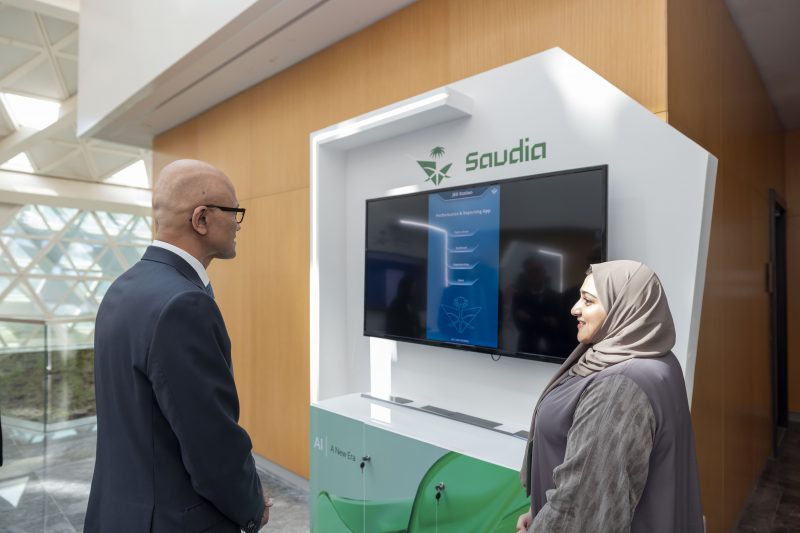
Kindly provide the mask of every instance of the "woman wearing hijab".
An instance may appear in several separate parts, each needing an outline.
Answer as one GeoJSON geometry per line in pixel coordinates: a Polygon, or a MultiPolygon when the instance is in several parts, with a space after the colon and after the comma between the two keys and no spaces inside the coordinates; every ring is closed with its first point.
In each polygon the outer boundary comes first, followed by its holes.
{"type": "Polygon", "coordinates": [[[631,261],[614,261],[592,265],[571,313],[578,319],[578,345],[546,387],[534,410],[524,462],[520,477],[531,499],[531,510],[518,519],[517,532],[703,532],[703,524],[693,434],[682,369],[671,350],[675,341],[674,325],[663,289],[655,273],[642,263],[631,261]]]}

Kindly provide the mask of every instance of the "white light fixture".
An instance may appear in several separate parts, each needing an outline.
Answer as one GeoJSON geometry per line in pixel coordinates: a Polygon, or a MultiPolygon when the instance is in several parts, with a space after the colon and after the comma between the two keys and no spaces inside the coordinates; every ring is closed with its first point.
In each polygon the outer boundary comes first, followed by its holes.
{"type": "Polygon", "coordinates": [[[115,173],[105,181],[106,183],[141,188],[149,188],[150,185],[146,168],[142,159],[137,161],[115,173]]]}
{"type": "Polygon", "coordinates": [[[25,172],[31,173],[34,172],[33,166],[25,153],[22,152],[0,165],[0,169],[25,172]]]}
{"type": "Polygon", "coordinates": [[[0,96],[12,119],[17,126],[33,128],[39,130],[44,129],[58,120],[60,111],[60,103],[56,101],[26,96],[10,93],[0,93],[0,96]]]}

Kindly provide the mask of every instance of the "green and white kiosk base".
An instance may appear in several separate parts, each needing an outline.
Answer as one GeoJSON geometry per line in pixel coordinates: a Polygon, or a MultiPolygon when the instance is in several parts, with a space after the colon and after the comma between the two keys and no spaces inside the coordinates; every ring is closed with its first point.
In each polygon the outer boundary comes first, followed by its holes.
{"type": "Polygon", "coordinates": [[[312,531],[329,533],[396,532],[514,532],[517,517],[528,510],[529,502],[520,483],[517,464],[522,457],[525,441],[518,437],[467,424],[415,409],[354,394],[319,402],[311,407],[311,492],[312,531]]]}

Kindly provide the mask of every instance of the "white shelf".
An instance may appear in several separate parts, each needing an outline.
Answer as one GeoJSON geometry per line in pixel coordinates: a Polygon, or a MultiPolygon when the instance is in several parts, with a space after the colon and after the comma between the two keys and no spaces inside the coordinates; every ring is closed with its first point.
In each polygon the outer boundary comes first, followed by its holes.
{"type": "Polygon", "coordinates": [[[526,441],[511,435],[505,435],[494,431],[403,406],[363,397],[359,392],[321,401],[311,406],[359,421],[365,424],[494,464],[514,470],[519,470],[523,457],[526,441]]]}

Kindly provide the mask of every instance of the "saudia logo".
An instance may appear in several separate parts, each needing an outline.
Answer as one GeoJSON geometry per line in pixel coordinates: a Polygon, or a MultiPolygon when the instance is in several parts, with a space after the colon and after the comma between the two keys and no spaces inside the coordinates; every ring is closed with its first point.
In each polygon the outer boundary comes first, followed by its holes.
{"type": "MultiPolygon", "coordinates": [[[[448,172],[452,166],[451,162],[438,169],[436,161],[424,160],[426,161],[416,161],[428,176],[425,181],[432,181],[434,185],[438,186],[445,178],[450,178],[448,172]]],[[[430,153],[430,157],[436,159],[442,157],[446,150],[440,146],[435,146],[430,153]]]]}
{"type": "MultiPolygon", "coordinates": [[[[482,153],[476,151],[467,154],[465,162],[466,171],[471,172],[477,170],[516,164],[547,158],[546,147],[546,142],[531,143],[528,137],[519,140],[518,146],[497,151],[482,153]]],[[[435,160],[442,157],[445,153],[445,149],[441,146],[432,147],[429,155],[434,160],[417,160],[418,164],[427,175],[426,181],[430,181],[437,187],[444,179],[452,177],[448,174],[453,164],[449,162],[440,168],[435,160]]]]}
{"type": "Polygon", "coordinates": [[[519,140],[518,146],[500,151],[488,152],[484,153],[474,152],[467,154],[466,159],[466,171],[469,172],[479,169],[483,169],[526,162],[546,158],[546,142],[530,144],[529,138],[519,140]]]}

